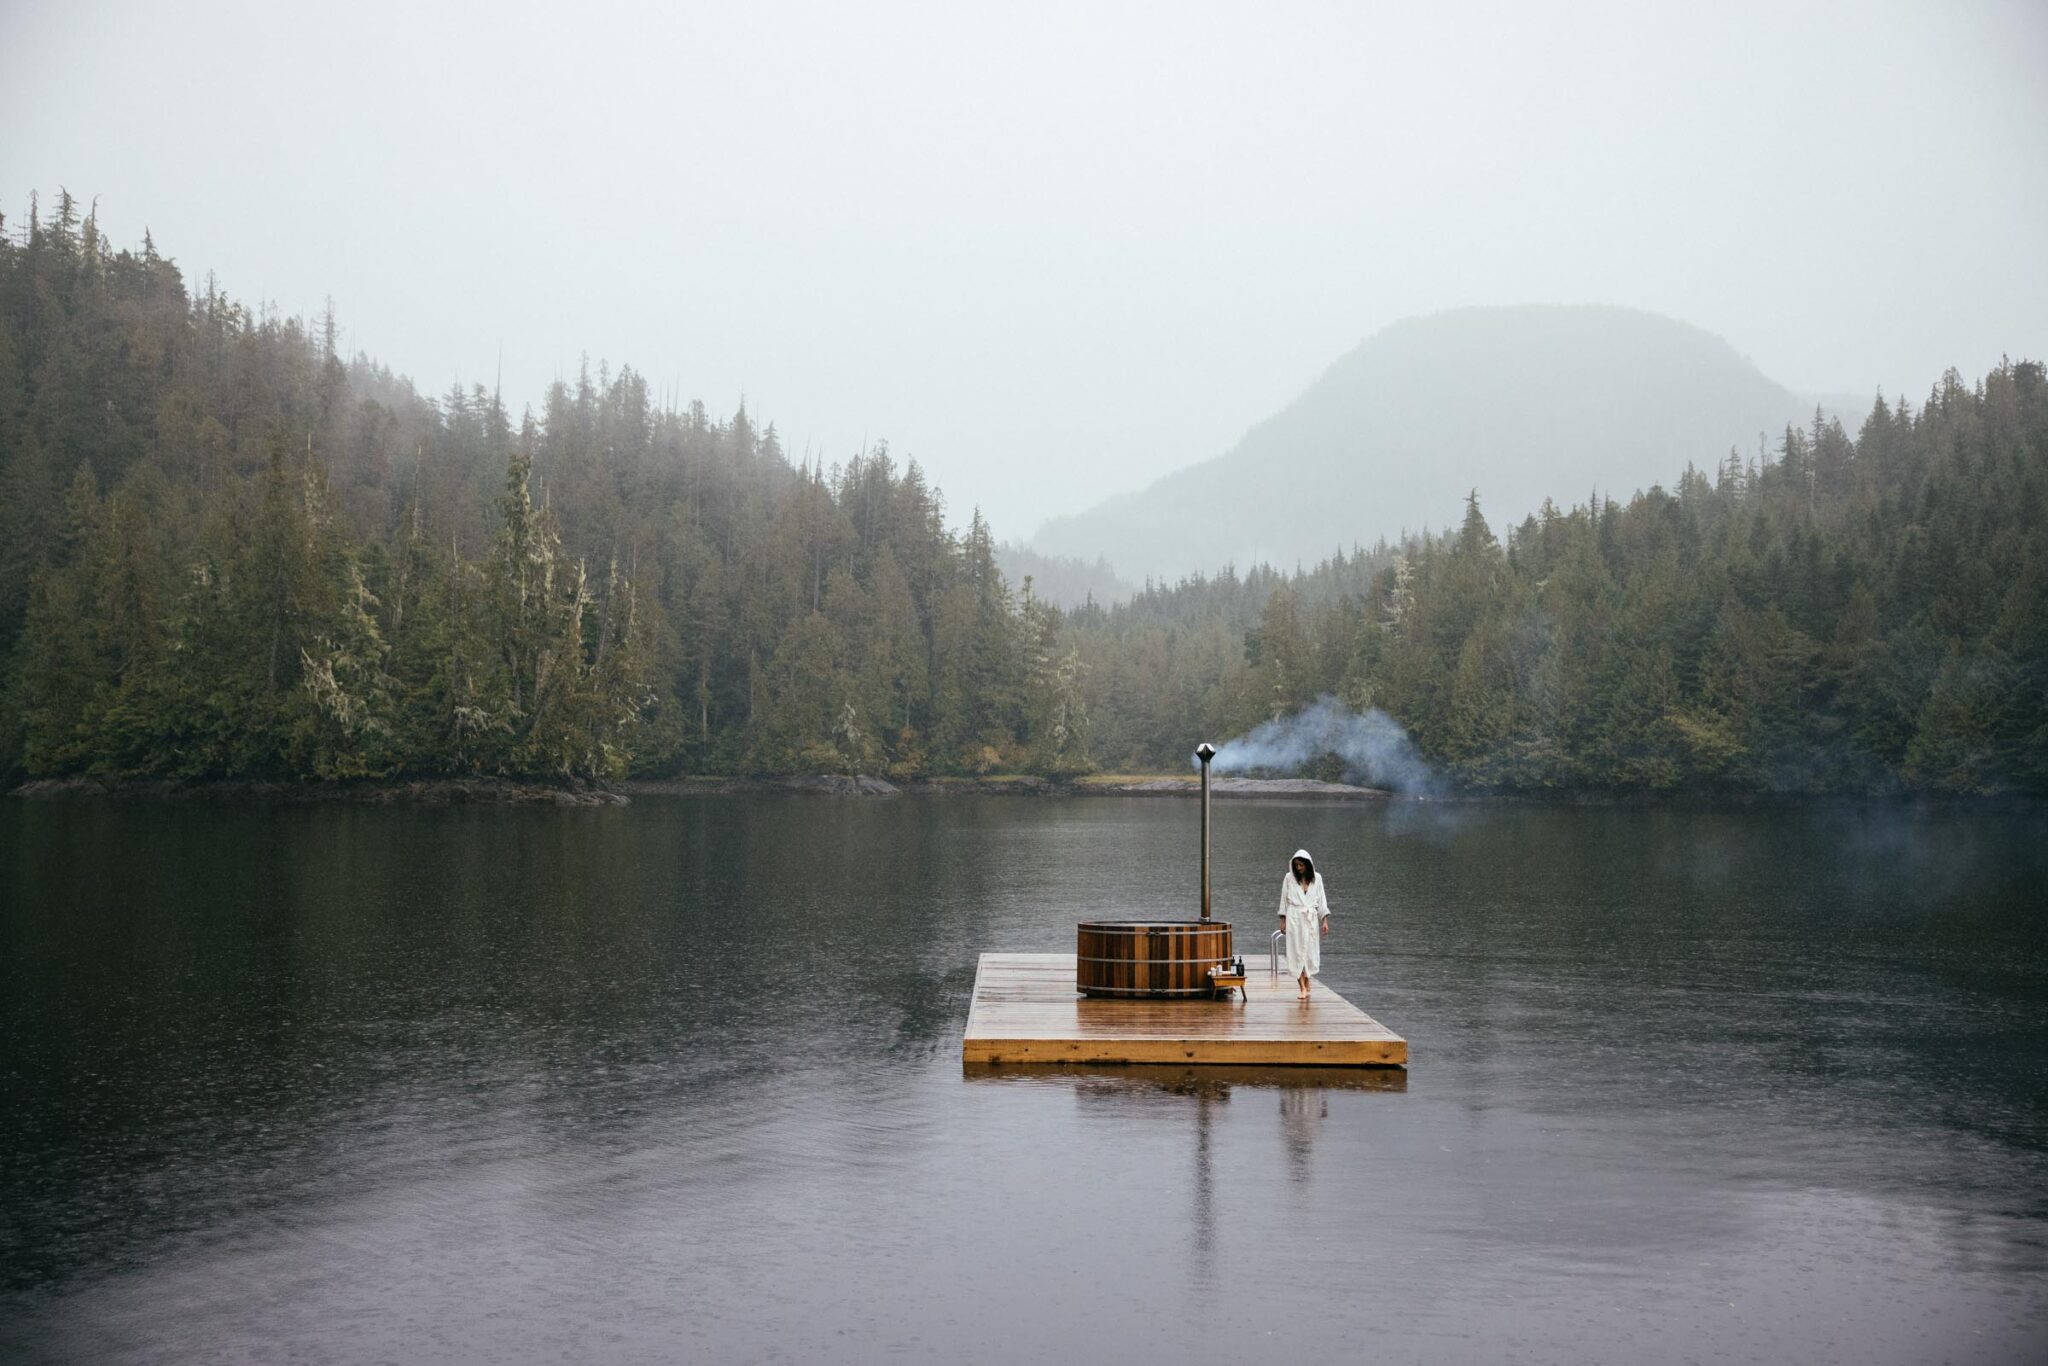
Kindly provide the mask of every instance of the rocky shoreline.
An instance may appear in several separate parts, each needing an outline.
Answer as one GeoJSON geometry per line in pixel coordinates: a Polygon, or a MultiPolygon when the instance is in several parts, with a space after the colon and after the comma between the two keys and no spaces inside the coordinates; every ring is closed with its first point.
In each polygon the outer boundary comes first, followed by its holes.
{"type": "Polygon", "coordinates": [[[634,796],[688,796],[757,793],[860,797],[937,796],[979,794],[1042,796],[1076,795],[1084,788],[1032,775],[1008,775],[992,777],[930,777],[899,783],[868,775],[806,775],[733,777],[690,777],[666,780],[634,779],[621,782],[619,790],[634,796]]]}
{"type": "MultiPolygon", "coordinates": [[[[963,795],[1192,797],[1200,793],[1195,777],[1115,777],[1057,781],[1038,776],[933,777],[900,784],[869,775],[819,774],[758,777],[692,777],[595,784],[578,780],[560,784],[490,777],[348,782],[336,781],[191,780],[84,776],[35,780],[13,788],[11,795],[35,800],[112,800],[154,802],[250,802],[284,805],[355,804],[604,806],[625,804],[634,797],[778,794],[868,798],[963,795]]],[[[1387,799],[1389,792],[1309,779],[1258,779],[1226,777],[1213,780],[1212,793],[1219,798],[1286,798],[1354,801],[1387,799]]]]}
{"type": "Polygon", "coordinates": [[[156,802],[250,802],[279,805],[354,804],[606,806],[624,804],[628,796],[614,788],[577,782],[558,785],[484,777],[479,778],[349,782],[337,781],[287,782],[244,780],[117,779],[93,777],[33,780],[12,790],[12,796],[44,800],[110,800],[156,802]]]}
{"type": "MultiPolygon", "coordinates": [[[[619,786],[629,795],[717,795],[764,792],[854,797],[930,796],[985,794],[1041,796],[1121,796],[1191,797],[1200,795],[1199,778],[1170,776],[1090,777],[1063,781],[1028,775],[985,777],[931,777],[900,784],[867,775],[806,775],[781,777],[691,778],[672,780],[629,780],[619,786]]],[[[1225,777],[1212,780],[1212,795],[1219,798],[1305,798],[1348,801],[1382,801],[1393,795],[1386,790],[1299,778],[1264,779],[1225,777]]]]}
{"type": "MultiPolygon", "coordinates": [[[[1191,798],[1200,795],[1196,776],[1094,775],[1065,781],[1025,775],[931,777],[899,783],[868,775],[815,774],[778,776],[710,776],[595,783],[579,780],[558,783],[490,777],[368,781],[195,780],[86,776],[33,780],[8,790],[5,795],[40,801],[204,802],[285,805],[539,805],[591,807],[625,805],[634,797],[715,796],[754,794],[868,798],[1004,795],[1043,797],[1191,798]]],[[[2048,804],[2024,797],[1885,794],[1526,792],[1464,792],[1402,797],[1387,790],[1300,778],[1251,778],[1228,776],[1212,779],[1212,795],[1221,800],[1290,800],[1332,802],[1421,802],[1446,805],[1618,806],[1622,805],[1697,806],[1739,809],[1831,805],[2014,811],[2036,818],[2048,817],[2048,804]]]]}
{"type": "MultiPolygon", "coordinates": [[[[1212,796],[1218,798],[1309,798],[1340,801],[1382,801],[1394,796],[1389,790],[1303,778],[1256,778],[1224,776],[1211,779],[1212,796]]],[[[1200,791],[1199,778],[1191,776],[1124,779],[1084,779],[1074,785],[1075,792],[1087,794],[1152,796],[1197,796],[1200,791]]]]}
{"type": "Polygon", "coordinates": [[[618,786],[628,796],[685,796],[730,795],[746,793],[781,793],[851,797],[890,797],[902,795],[904,789],[885,780],[867,775],[799,775],[783,777],[689,777],[674,779],[628,779],[618,786]]]}

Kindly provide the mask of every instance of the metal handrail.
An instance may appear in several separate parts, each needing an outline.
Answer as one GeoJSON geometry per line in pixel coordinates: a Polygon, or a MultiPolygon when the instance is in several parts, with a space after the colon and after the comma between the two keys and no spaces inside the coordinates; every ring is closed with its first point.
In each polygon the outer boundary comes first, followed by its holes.
{"type": "Polygon", "coordinates": [[[1278,964],[1281,940],[1285,937],[1286,930],[1282,928],[1274,931],[1271,937],[1269,949],[1269,975],[1277,977],[1278,973],[1278,964]]]}

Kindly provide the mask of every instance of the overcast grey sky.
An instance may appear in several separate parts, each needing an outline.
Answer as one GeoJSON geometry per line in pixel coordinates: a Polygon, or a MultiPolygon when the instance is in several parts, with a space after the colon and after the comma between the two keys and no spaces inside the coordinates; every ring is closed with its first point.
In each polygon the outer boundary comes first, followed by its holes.
{"type": "Polygon", "coordinates": [[[1974,377],[2006,354],[2048,354],[2048,4],[1579,6],[1567,22],[1524,5],[776,5],[136,3],[0,0],[0,206],[18,223],[32,187],[99,197],[102,226],[122,246],[149,228],[195,282],[212,269],[232,293],[312,316],[330,294],[352,341],[433,392],[502,374],[515,409],[589,353],[727,413],[741,397],[790,444],[839,460],[877,436],[926,464],[960,518],[979,502],[1007,537],[1227,447],[1366,335],[1401,316],[1472,303],[1605,302],[1666,312],[1717,332],[1793,389],[1922,393],[1949,364],[1974,377]]]}

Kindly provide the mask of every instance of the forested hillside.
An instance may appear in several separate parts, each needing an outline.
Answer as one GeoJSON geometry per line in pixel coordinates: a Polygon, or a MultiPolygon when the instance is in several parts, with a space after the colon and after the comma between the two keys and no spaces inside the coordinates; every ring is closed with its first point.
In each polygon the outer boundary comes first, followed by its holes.
{"type": "Polygon", "coordinates": [[[949,535],[938,493],[878,447],[828,472],[796,468],[743,410],[718,423],[701,408],[658,410],[630,368],[553,386],[540,410],[516,421],[481,387],[428,399],[369,362],[337,355],[334,329],[251,312],[208,283],[194,292],[151,242],[117,254],[67,196],[0,243],[0,656],[8,660],[6,766],[35,775],[91,772],[210,776],[578,775],[856,768],[905,774],[1015,767],[1068,771],[1084,754],[1074,661],[1054,652],[1055,616],[1005,588],[985,523],[949,535]]]}
{"type": "Polygon", "coordinates": [[[1125,607],[1072,619],[1090,677],[1097,752],[1113,763],[1170,759],[1185,716],[1206,734],[1235,734],[1322,694],[1391,713],[1454,782],[1476,789],[2048,793],[2048,381],[2039,362],[2005,364],[1973,389],[1950,373],[1919,408],[1877,400],[1854,441],[1835,420],[1786,431],[1768,464],[1731,455],[1712,475],[1689,468],[1674,487],[1560,509],[1547,502],[1498,543],[1472,496],[1459,530],[1283,578],[1264,572],[1143,593],[1125,607]]]}
{"type": "Polygon", "coordinates": [[[585,372],[518,419],[478,386],[429,399],[369,360],[337,353],[334,328],[248,310],[210,282],[193,289],[151,242],[116,253],[68,196],[0,234],[0,765],[15,775],[362,778],[469,774],[556,777],[852,770],[896,774],[1181,766],[1194,739],[1222,739],[1326,694],[1391,713],[1453,781],[1480,789],[2048,792],[2048,488],[2048,384],[2038,363],[2006,364],[1973,389],[1951,374],[1920,407],[1878,402],[1855,439],[1832,421],[1786,431],[1769,461],[1739,459],[1630,499],[1540,510],[1498,545],[1472,499],[1460,529],[1282,574],[1262,568],[1149,588],[1125,604],[1063,612],[1003,578],[992,533],[977,513],[956,533],[920,471],[875,448],[828,470],[796,467],[751,416],[657,406],[633,370],[585,372]]]}

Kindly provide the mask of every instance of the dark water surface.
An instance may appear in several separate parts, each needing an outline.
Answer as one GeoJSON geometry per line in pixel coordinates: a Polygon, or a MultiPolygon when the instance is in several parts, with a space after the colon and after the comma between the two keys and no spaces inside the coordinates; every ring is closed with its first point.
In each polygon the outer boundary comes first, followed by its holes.
{"type": "Polygon", "coordinates": [[[1070,950],[1077,918],[1189,912],[1196,809],[1179,801],[986,799],[647,799],[613,810],[161,808],[0,803],[0,1358],[10,1362],[967,1361],[2011,1362],[2048,1359],[2048,841],[2039,819],[1852,809],[1744,812],[1219,804],[1217,903],[1261,949],[1286,854],[1306,844],[1330,877],[1337,916],[1326,980],[1411,1039],[1411,1070],[1355,1080],[1183,1070],[963,1075],[958,1045],[979,950],[1070,950]]]}

